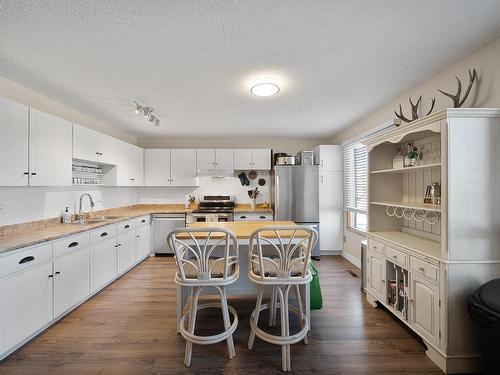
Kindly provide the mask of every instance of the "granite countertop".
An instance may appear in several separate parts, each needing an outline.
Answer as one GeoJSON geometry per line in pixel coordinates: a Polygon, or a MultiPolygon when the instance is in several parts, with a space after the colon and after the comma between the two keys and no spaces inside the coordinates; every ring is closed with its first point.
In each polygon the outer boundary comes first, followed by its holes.
{"type": "MultiPolygon", "coordinates": [[[[116,218],[89,224],[61,224],[57,218],[0,227],[0,254],[45,242],[81,233],[118,222],[156,213],[192,213],[193,209],[186,208],[181,204],[153,204],[149,205],[139,205],[123,207],[96,212],[94,216],[116,216],[116,218]]],[[[259,208],[252,209],[249,205],[237,205],[234,212],[274,212],[269,208],[265,209],[259,208]]]]}

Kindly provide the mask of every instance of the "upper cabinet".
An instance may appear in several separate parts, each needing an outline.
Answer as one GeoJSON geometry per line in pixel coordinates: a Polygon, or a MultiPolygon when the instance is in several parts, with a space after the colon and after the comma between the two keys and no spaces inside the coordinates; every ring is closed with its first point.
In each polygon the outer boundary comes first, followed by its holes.
{"type": "Polygon", "coordinates": [[[234,149],[234,170],[271,170],[271,149],[234,149]]]}
{"type": "Polygon", "coordinates": [[[30,186],[72,186],[72,127],[69,121],[48,114],[34,109],[30,109],[30,125],[29,170],[30,168],[29,182],[30,186]]]}
{"type": "Polygon", "coordinates": [[[314,148],[314,160],[315,164],[319,164],[320,172],[339,172],[343,171],[343,164],[342,145],[319,145],[314,148]]]}
{"type": "Polygon", "coordinates": [[[0,156],[6,161],[0,170],[0,186],[71,186],[71,123],[65,120],[5,99],[0,97],[0,156]]]}
{"type": "Polygon", "coordinates": [[[170,186],[170,149],[144,149],[144,176],[145,180],[144,182],[145,186],[170,186]]]}
{"type": "Polygon", "coordinates": [[[0,159],[5,161],[0,169],[0,186],[28,186],[29,175],[28,160],[28,125],[29,107],[8,100],[4,98],[0,98],[0,159]]]}
{"type": "Polygon", "coordinates": [[[142,148],[122,141],[116,140],[117,150],[116,183],[117,186],[143,186],[144,172],[143,166],[144,162],[144,152],[142,148]]]}
{"type": "Polygon", "coordinates": [[[197,149],[197,165],[198,171],[231,171],[234,169],[233,160],[233,149],[197,149]]]}
{"type": "Polygon", "coordinates": [[[96,163],[109,164],[113,165],[116,164],[117,154],[117,143],[115,139],[111,137],[77,124],[73,124],[73,158],[81,160],[91,161],[96,163]]]}
{"type": "Polygon", "coordinates": [[[197,171],[197,149],[146,149],[144,152],[144,164],[145,186],[198,186],[197,171]]]}
{"type": "Polygon", "coordinates": [[[196,159],[196,149],[171,149],[171,186],[198,186],[196,159]]]}

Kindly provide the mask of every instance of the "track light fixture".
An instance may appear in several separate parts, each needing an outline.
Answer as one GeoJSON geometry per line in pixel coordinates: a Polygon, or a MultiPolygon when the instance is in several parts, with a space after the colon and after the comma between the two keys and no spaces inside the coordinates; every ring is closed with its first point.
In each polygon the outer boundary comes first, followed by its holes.
{"type": "Polygon", "coordinates": [[[148,119],[150,123],[154,124],[153,125],[158,127],[160,125],[160,121],[153,113],[154,109],[150,107],[144,106],[134,101],[134,102],[136,106],[135,112],[136,114],[140,114],[142,113],[144,117],[148,119]]]}

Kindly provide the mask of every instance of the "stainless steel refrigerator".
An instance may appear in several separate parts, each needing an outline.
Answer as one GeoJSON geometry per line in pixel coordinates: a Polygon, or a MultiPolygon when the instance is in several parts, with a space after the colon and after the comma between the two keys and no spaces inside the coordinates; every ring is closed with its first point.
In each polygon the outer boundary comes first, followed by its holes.
{"type": "MultiPolygon", "coordinates": [[[[286,166],[275,166],[273,174],[273,201],[275,216],[275,220],[291,220],[298,224],[311,226],[319,233],[320,229],[319,222],[319,167],[315,165],[311,166],[301,165],[290,165],[286,166]]],[[[318,235],[318,240],[312,252],[312,256],[315,260],[320,258],[320,244],[318,235]]]]}

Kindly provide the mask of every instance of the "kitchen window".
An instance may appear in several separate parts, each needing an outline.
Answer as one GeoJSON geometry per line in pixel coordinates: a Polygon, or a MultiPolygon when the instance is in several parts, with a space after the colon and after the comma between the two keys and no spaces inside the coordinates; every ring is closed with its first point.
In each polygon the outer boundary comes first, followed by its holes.
{"type": "Polygon", "coordinates": [[[348,220],[348,227],[352,229],[364,232],[366,231],[367,221],[367,150],[366,146],[358,142],[344,145],[344,208],[347,212],[348,220]]]}

